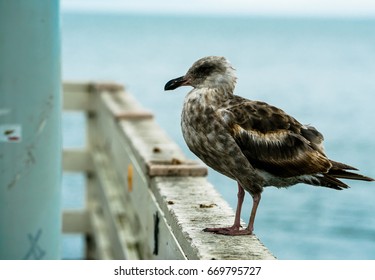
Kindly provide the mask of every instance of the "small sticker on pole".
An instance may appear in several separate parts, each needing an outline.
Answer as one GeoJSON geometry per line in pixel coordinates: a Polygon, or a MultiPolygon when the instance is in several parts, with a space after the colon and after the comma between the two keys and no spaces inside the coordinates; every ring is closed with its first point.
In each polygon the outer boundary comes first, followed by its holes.
{"type": "Polygon", "coordinates": [[[12,142],[17,143],[21,142],[22,132],[22,130],[21,125],[13,124],[3,124],[5,125],[0,125],[0,142],[7,142],[11,143],[12,142]]]}

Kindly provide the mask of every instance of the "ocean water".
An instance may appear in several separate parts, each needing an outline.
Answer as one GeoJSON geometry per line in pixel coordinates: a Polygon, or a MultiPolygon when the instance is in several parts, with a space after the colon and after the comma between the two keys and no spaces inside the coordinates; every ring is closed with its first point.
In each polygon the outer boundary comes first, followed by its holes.
{"type": "MultiPolygon", "coordinates": [[[[147,108],[153,111],[159,124],[183,149],[190,158],[196,158],[187,148],[182,137],[179,121],[184,95],[190,90],[186,87],[170,92],[163,92],[164,84],[170,79],[183,75],[195,60],[208,55],[225,55],[237,69],[238,79],[236,93],[249,99],[262,100],[281,108],[303,123],[313,125],[325,135],[325,146],[327,154],[330,158],[353,165],[369,176],[375,177],[375,113],[373,107],[375,100],[375,20],[365,19],[327,19],[231,17],[210,17],[116,14],[66,13],[62,15],[62,52],[64,80],[108,80],[122,83],[147,108]]],[[[255,232],[264,244],[280,259],[375,259],[375,183],[350,182],[351,189],[340,191],[314,187],[301,184],[288,189],[265,188],[255,223],[255,232]]],[[[82,116],[70,113],[63,116],[64,146],[80,146],[84,144],[82,133],[82,116]]],[[[78,175],[66,174],[64,178],[64,207],[82,207],[83,202],[75,197],[82,196],[84,189],[71,186],[82,184],[84,179],[78,175]]],[[[232,207],[236,206],[236,183],[210,169],[209,179],[232,207]]],[[[66,237],[63,245],[63,257],[68,258],[78,257],[82,240],[66,237]]],[[[242,217],[247,223],[252,203],[247,194],[244,204],[242,217]]]]}

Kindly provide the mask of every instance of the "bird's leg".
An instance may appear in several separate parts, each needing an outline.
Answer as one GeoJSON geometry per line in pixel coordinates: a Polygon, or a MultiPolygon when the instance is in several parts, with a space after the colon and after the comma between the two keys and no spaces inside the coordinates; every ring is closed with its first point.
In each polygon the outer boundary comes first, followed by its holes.
{"type": "Polygon", "coordinates": [[[204,231],[207,232],[212,232],[217,234],[232,235],[243,235],[252,234],[252,232],[250,232],[246,229],[244,230],[240,230],[241,225],[240,224],[240,218],[242,206],[244,200],[245,192],[241,185],[238,182],[238,191],[237,198],[238,198],[236,211],[235,216],[234,224],[230,227],[216,228],[205,228],[204,231]]]}
{"type": "Polygon", "coordinates": [[[240,223],[242,206],[244,200],[245,192],[242,186],[238,183],[238,189],[237,198],[238,198],[236,210],[234,223],[231,228],[235,230],[239,230],[240,226],[241,227],[240,223]]]}
{"type": "Polygon", "coordinates": [[[251,232],[253,231],[254,227],[254,223],[257,210],[261,197],[261,194],[260,193],[252,195],[253,199],[253,206],[252,208],[250,217],[249,222],[247,229],[248,230],[251,232]]]}

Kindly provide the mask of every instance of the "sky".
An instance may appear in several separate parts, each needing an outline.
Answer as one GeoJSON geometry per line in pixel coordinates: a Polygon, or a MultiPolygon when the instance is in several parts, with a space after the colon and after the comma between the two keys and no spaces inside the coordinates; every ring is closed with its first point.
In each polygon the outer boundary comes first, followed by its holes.
{"type": "Polygon", "coordinates": [[[124,12],[160,13],[173,14],[210,14],[233,15],[261,15],[270,16],[278,15],[291,16],[323,16],[346,17],[375,17],[375,0],[190,0],[186,1],[176,0],[135,0],[131,1],[125,0],[61,0],[61,6],[63,11],[101,11],[124,12]]]}

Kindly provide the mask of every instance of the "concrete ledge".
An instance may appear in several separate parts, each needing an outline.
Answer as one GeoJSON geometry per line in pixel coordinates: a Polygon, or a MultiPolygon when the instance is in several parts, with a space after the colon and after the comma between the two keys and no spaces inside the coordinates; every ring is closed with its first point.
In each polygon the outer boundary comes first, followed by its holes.
{"type": "Polygon", "coordinates": [[[156,177],[152,179],[151,188],[161,208],[165,214],[167,219],[171,224],[172,230],[185,253],[188,259],[275,259],[271,252],[263,245],[255,235],[247,236],[226,236],[203,232],[202,230],[207,227],[222,226],[228,226],[233,223],[234,213],[232,209],[228,204],[214,188],[205,178],[189,177],[181,179],[181,177],[156,177]]]}
{"type": "Polygon", "coordinates": [[[264,246],[256,236],[224,236],[203,232],[205,227],[226,226],[233,224],[234,212],[228,204],[206,179],[207,168],[199,162],[189,160],[180,149],[166,134],[155,121],[151,113],[144,109],[130,94],[123,91],[123,87],[117,85],[92,83],[88,84],[78,84],[70,83],[65,87],[65,101],[66,109],[87,111],[88,145],[85,150],[64,152],[64,167],[67,171],[86,172],[88,177],[87,190],[87,215],[75,216],[71,213],[65,213],[65,230],[70,231],[81,229],[73,223],[81,222],[85,216],[90,226],[83,227],[90,238],[89,249],[90,257],[110,259],[132,259],[136,258],[147,259],[275,259],[271,252],[264,246]],[[75,99],[79,100],[79,106],[75,105],[75,99]]]}

